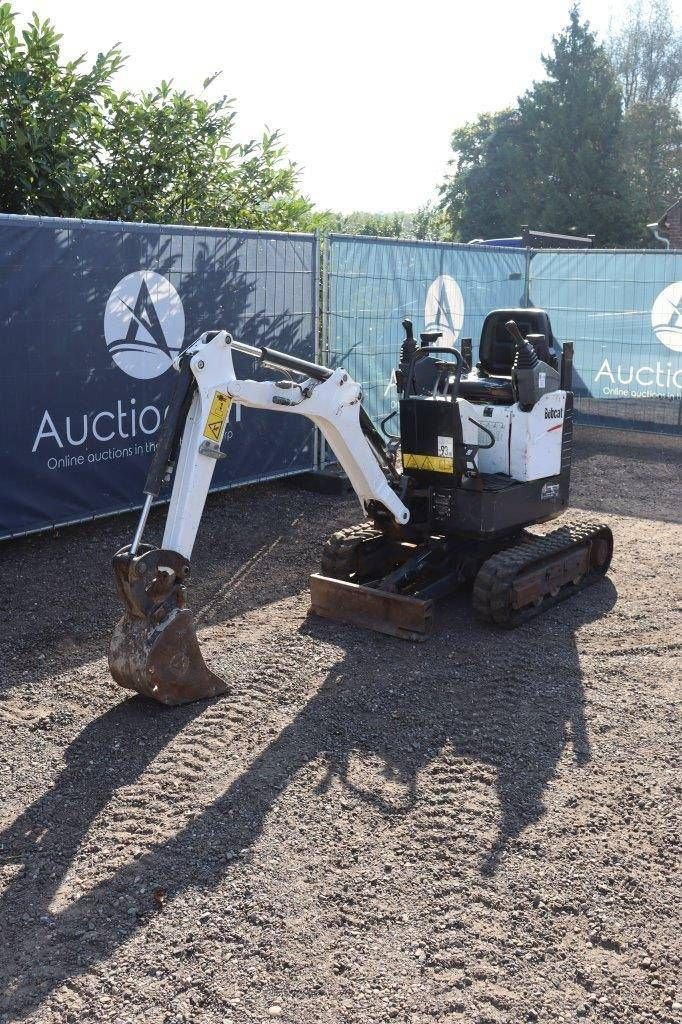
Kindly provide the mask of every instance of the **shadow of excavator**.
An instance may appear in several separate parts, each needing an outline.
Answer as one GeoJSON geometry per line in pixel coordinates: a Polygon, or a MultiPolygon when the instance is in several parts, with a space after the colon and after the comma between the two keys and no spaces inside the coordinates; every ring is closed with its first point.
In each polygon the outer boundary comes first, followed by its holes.
{"type": "Polygon", "coordinates": [[[88,725],[66,751],[66,765],[50,789],[0,834],[0,853],[5,863],[24,865],[0,897],[0,929],[5,939],[5,952],[0,962],[0,1010],[24,1017],[42,1003],[52,989],[111,955],[155,912],[152,904],[140,915],[131,916],[121,896],[141,886],[152,889],[161,877],[167,902],[191,887],[213,889],[231,869],[235,851],[247,851],[257,840],[279,795],[305,766],[322,757],[327,769],[309,800],[325,795],[334,780],[387,815],[414,815],[414,828],[419,828],[420,776],[449,747],[456,757],[494,766],[499,817],[493,845],[477,852],[477,871],[492,877],[500,869],[505,852],[544,812],[544,793],[566,751],[579,767],[591,758],[575,633],[592,619],[606,614],[617,598],[613,584],[606,579],[575,600],[557,607],[543,619],[542,658],[537,657],[539,638],[532,623],[513,633],[514,639],[473,623],[464,596],[446,605],[439,630],[427,646],[408,644],[311,618],[302,627],[309,641],[331,642],[344,653],[313,696],[210,806],[167,839],[128,862],[61,910],[50,912],[55,893],[96,817],[118,790],[142,777],[152,762],[208,705],[169,710],[135,699],[125,700],[88,725]],[[397,803],[375,788],[370,792],[352,780],[351,759],[369,752],[384,763],[386,778],[398,779],[404,796],[397,803]],[[35,978],[34,963],[51,962],[50,975],[35,978]],[[55,935],[77,936],[55,953],[55,935]],[[370,679],[366,668],[368,657],[382,666],[370,679]],[[96,921],[95,941],[87,936],[96,921]]]}

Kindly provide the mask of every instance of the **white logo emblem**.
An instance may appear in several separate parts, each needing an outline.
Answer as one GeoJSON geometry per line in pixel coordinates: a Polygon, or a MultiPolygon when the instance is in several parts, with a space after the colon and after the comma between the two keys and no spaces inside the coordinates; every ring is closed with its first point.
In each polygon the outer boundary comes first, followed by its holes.
{"type": "Polygon", "coordinates": [[[167,370],[182,347],[185,330],[185,319],[182,303],[176,290],[166,278],[152,271],[139,271],[127,275],[114,288],[107,302],[104,317],[104,334],[109,351],[116,365],[127,374],[138,379],[149,379],[159,376],[167,370]]]}
{"type": "Polygon", "coordinates": [[[674,352],[682,352],[682,280],[668,286],[660,292],[654,302],[651,313],[651,321],[653,329],[659,341],[674,352]]]}
{"type": "Polygon", "coordinates": [[[441,275],[433,281],[427,292],[424,317],[427,331],[442,331],[442,337],[437,343],[448,346],[453,346],[462,327],[464,316],[464,300],[459,285],[453,277],[446,275],[441,275]]]}

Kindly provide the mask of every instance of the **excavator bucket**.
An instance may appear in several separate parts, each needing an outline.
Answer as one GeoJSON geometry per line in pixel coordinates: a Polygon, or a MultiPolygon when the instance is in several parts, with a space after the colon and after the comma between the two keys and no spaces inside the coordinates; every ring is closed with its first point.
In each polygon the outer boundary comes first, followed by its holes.
{"type": "Polygon", "coordinates": [[[188,561],[175,552],[140,545],[137,553],[133,556],[128,545],[117,552],[113,561],[118,593],[124,607],[124,614],[115,627],[108,658],[111,674],[119,685],[168,705],[178,705],[212,697],[227,691],[227,684],[207,668],[200,651],[191,612],[185,605],[185,590],[183,583],[189,573],[188,561]]]}
{"type": "Polygon", "coordinates": [[[317,574],[310,576],[311,610],[316,614],[326,618],[377,631],[408,640],[425,641],[431,633],[433,628],[433,600],[425,600],[317,574]]]}

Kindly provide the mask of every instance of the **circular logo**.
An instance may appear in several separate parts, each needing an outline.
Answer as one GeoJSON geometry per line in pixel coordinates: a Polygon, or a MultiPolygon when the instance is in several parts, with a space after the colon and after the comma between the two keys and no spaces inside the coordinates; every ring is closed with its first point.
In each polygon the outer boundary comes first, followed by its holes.
{"type": "Polygon", "coordinates": [[[653,329],[659,341],[674,352],[682,352],[682,281],[678,281],[666,287],[655,299],[651,313],[651,321],[653,329]]]}
{"type": "Polygon", "coordinates": [[[107,346],[116,365],[127,374],[138,379],[149,379],[159,376],[167,370],[182,347],[185,330],[185,320],[183,306],[177,291],[166,278],[152,271],[139,271],[127,275],[114,288],[107,302],[104,317],[104,333],[107,346]]]}
{"type": "Polygon", "coordinates": [[[463,325],[464,313],[464,299],[460,288],[456,280],[448,275],[439,275],[429,287],[426,298],[424,317],[427,331],[442,331],[442,336],[438,344],[453,346],[463,325]]]}

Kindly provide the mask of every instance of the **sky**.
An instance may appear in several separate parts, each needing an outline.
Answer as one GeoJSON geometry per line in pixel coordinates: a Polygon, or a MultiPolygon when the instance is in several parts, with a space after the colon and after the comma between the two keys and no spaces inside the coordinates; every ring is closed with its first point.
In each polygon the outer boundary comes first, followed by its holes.
{"type": "MultiPolygon", "coordinates": [[[[92,0],[14,0],[13,8],[26,17],[34,9],[52,20],[63,35],[63,51],[68,58],[84,51],[92,56],[118,42],[130,59],[113,83],[120,88],[142,89],[171,77],[177,87],[199,93],[204,79],[218,70],[221,74],[209,93],[234,97],[238,114],[236,137],[241,141],[261,135],[264,125],[282,130],[291,158],[302,167],[302,190],[321,208],[343,212],[412,210],[435,198],[436,188],[446,174],[451,130],[484,112],[503,109],[544,73],[539,55],[550,50],[552,36],[567,22],[570,0],[411,0],[342,0],[337,4],[306,0],[238,0],[182,0],[116,0],[111,5],[92,0]]],[[[582,12],[601,35],[622,15],[623,0],[583,0],[582,12]]]]}

